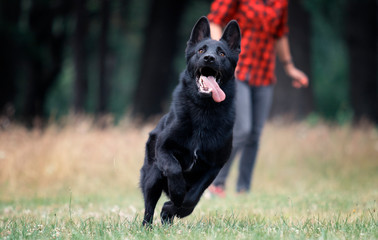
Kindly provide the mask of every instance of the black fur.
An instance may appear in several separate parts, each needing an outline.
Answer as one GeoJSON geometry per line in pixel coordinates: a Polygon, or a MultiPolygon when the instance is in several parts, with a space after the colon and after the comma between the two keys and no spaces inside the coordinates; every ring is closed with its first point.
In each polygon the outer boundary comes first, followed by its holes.
{"type": "Polygon", "coordinates": [[[149,138],[146,144],[146,152],[144,164],[141,170],[141,188],[144,196],[145,210],[143,224],[152,224],[155,207],[163,190],[171,200],[164,203],[161,213],[161,223],[172,223],[174,216],[183,217],[191,214],[205,189],[209,186],[229,157],[232,146],[232,132],[235,114],[234,109],[234,97],[235,93],[234,72],[240,51],[240,30],[236,21],[231,21],[227,26],[220,41],[212,40],[210,36],[210,30],[209,23],[206,17],[201,17],[194,27],[187,45],[186,51],[187,67],[180,76],[180,81],[173,93],[173,98],[169,113],[163,116],[154,130],[150,132],[149,138]],[[219,85],[227,97],[222,102],[215,102],[209,93],[200,92],[196,81],[200,75],[216,74],[219,81],[219,85]]]}

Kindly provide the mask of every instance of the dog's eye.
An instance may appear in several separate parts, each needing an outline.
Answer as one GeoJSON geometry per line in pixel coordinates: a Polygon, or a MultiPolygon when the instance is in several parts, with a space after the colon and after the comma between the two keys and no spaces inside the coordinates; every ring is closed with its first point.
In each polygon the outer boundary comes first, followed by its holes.
{"type": "Polygon", "coordinates": [[[200,49],[197,51],[201,54],[204,53],[204,49],[200,48],[202,49],[200,49]]]}
{"type": "Polygon", "coordinates": [[[220,52],[219,54],[222,58],[223,56],[224,58],[225,54],[224,52],[220,52]]]}

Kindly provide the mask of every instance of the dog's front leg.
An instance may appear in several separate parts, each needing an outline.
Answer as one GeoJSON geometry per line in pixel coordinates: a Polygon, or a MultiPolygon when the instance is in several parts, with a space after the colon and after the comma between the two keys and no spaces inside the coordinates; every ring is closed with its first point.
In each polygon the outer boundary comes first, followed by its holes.
{"type": "Polygon", "coordinates": [[[180,207],[182,204],[185,196],[186,190],[185,192],[186,186],[186,185],[182,172],[175,172],[167,175],[168,184],[169,196],[171,200],[174,204],[176,207],[180,207]]]}
{"type": "Polygon", "coordinates": [[[157,153],[158,157],[158,165],[159,169],[163,172],[163,175],[167,177],[168,189],[169,198],[173,202],[176,207],[180,207],[184,199],[186,190],[186,183],[182,172],[182,168],[180,164],[176,158],[168,151],[162,150],[157,153]]]}

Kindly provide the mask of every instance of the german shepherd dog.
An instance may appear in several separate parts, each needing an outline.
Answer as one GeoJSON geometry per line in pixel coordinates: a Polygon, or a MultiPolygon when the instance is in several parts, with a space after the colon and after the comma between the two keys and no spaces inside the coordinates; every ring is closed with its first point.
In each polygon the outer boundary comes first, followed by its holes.
{"type": "Polygon", "coordinates": [[[187,68],[181,73],[179,83],[173,93],[172,103],[169,112],[161,118],[155,129],[150,132],[146,147],[144,164],[141,170],[140,184],[144,196],[145,208],[143,226],[152,224],[156,205],[163,190],[171,200],[164,203],[160,214],[162,223],[172,223],[174,216],[181,218],[191,214],[204,191],[212,182],[229,157],[232,146],[232,132],[235,116],[234,103],[235,87],[234,72],[239,57],[241,36],[237,21],[230,21],[224,31],[221,39],[217,41],[210,38],[210,27],[207,17],[201,17],[194,26],[187,44],[186,52],[187,68]]]}

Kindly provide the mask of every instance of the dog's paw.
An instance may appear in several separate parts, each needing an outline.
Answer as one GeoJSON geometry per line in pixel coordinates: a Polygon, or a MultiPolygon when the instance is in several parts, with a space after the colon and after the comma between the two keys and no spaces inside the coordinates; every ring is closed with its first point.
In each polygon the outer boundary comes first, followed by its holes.
{"type": "Polygon", "coordinates": [[[161,214],[161,223],[164,225],[171,225],[173,222],[174,216],[172,215],[168,212],[162,211],[161,214]]]}
{"type": "Polygon", "coordinates": [[[161,216],[161,220],[162,224],[172,224],[173,222],[174,217],[177,211],[177,207],[175,207],[172,201],[168,201],[164,203],[160,216],[161,216]]]}
{"type": "Polygon", "coordinates": [[[148,230],[152,230],[153,227],[151,222],[147,221],[148,220],[143,220],[142,225],[144,227],[148,230]]]}

